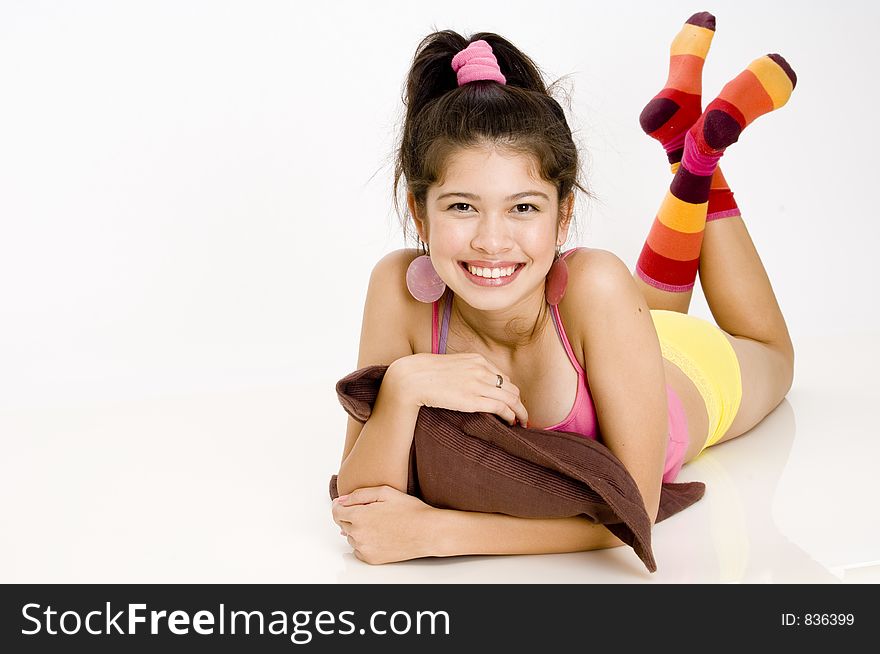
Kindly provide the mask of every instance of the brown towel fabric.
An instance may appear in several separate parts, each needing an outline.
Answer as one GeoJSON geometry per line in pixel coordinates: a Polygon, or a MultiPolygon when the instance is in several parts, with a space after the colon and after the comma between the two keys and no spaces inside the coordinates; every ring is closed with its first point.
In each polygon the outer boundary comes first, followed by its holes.
{"type": "MultiPolygon", "coordinates": [[[[511,515],[530,518],[553,518],[584,516],[607,527],[615,536],[631,547],[652,573],[657,570],[651,547],[651,523],[636,483],[623,465],[604,444],[573,433],[511,427],[495,414],[462,412],[421,406],[416,424],[410,458],[407,492],[434,507],[511,515]]],[[[347,413],[360,422],[367,422],[388,365],[373,365],[354,371],[340,380],[336,386],[338,399],[347,413]]],[[[657,523],[693,504],[704,495],[705,486],[702,482],[663,483],[657,523]]],[[[337,498],[336,478],[334,474],[330,481],[330,496],[337,498]]]]}

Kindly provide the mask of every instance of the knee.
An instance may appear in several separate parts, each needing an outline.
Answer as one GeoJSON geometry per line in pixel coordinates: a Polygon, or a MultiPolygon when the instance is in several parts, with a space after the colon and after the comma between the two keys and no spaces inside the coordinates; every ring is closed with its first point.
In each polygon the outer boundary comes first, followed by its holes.
{"type": "Polygon", "coordinates": [[[779,355],[779,371],[783,397],[788,393],[792,386],[794,377],[795,355],[794,346],[789,335],[786,330],[784,337],[785,338],[771,344],[772,349],[779,355]]]}
{"type": "Polygon", "coordinates": [[[795,355],[793,345],[789,339],[787,346],[780,349],[779,352],[781,359],[780,367],[781,379],[781,395],[780,402],[789,392],[793,384],[794,375],[795,355]]]}

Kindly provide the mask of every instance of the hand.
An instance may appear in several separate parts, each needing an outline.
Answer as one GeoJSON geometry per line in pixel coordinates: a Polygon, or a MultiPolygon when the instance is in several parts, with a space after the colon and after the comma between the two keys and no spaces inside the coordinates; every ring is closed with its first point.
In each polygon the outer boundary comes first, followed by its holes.
{"type": "Polygon", "coordinates": [[[512,426],[517,422],[523,425],[528,424],[528,413],[520,398],[520,390],[499,368],[481,354],[465,353],[439,355],[420,353],[395,360],[386,372],[386,377],[396,393],[407,395],[419,406],[428,406],[466,412],[484,412],[497,414],[512,426]],[[502,387],[497,387],[498,375],[502,376],[502,387]]]}
{"type": "Polygon", "coordinates": [[[431,556],[434,548],[431,537],[438,510],[416,498],[389,486],[358,488],[348,495],[334,500],[332,509],[333,519],[341,528],[358,559],[370,564],[379,564],[431,556]]]}

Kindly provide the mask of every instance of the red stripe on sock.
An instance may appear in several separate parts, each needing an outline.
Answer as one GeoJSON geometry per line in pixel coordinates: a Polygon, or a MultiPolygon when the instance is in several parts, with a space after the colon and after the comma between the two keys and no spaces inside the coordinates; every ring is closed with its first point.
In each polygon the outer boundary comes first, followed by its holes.
{"type": "Polygon", "coordinates": [[[734,199],[733,194],[729,189],[711,189],[709,193],[709,197],[707,209],[707,214],[711,214],[739,208],[734,199]]]}
{"type": "Polygon", "coordinates": [[[678,287],[692,285],[695,281],[699,265],[699,257],[690,261],[678,261],[663,256],[653,251],[649,245],[645,243],[637,263],[638,267],[648,276],[652,279],[663,284],[678,287]]]}

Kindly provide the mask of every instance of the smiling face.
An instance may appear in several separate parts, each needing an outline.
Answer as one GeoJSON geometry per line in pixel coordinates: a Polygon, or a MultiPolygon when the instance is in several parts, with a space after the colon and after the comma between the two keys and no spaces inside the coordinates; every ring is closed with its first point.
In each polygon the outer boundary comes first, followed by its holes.
{"type": "Polygon", "coordinates": [[[459,150],[448,159],[442,184],[435,184],[428,190],[425,209],[427,220],[415,219],[420,238],[428,244],[434,268],[449,287],[472,307],[487,310],[507,308],[542,289],[557,247],[565,242],[569,224],[568,217],[559,222],[559,203],[555,186],[540,177],[532,157],[488,146],[459,150]]]}

